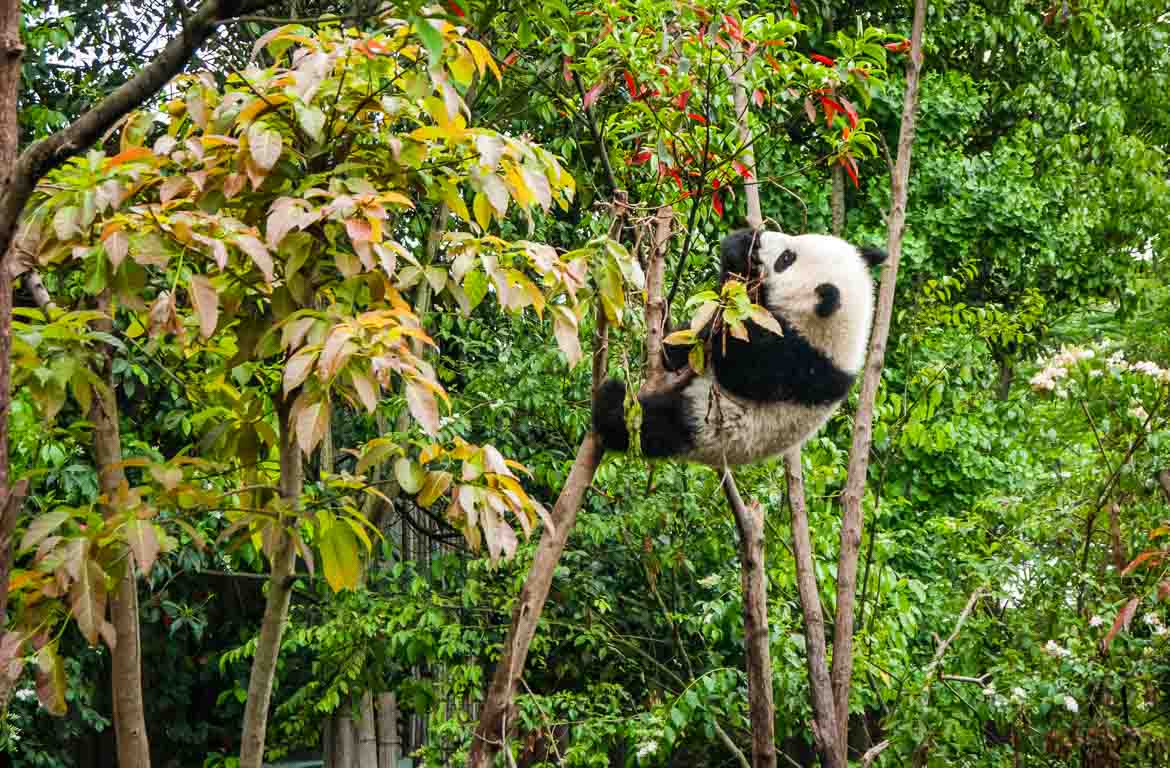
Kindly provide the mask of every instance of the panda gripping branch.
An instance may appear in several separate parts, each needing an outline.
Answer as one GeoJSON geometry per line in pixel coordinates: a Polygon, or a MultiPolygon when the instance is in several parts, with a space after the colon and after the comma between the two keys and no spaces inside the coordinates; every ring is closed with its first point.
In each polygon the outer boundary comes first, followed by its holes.
{"type": "MultiPolygon", "coordinates": [[[[874,308],[874,284],[869,268],[885,261],[886,253],[879,249],[860,249],[834,236],[811,234],[792,236],[776,232],[743,230],[728,235],[721,243],[721,284],[734,277],[759,288],[757,302],[769,311],[784,330],[781,336],[749,321],[747,342],[722,333],[709,341],[708,364],[703,373],[683,379],[669,390],[639,395],[642,410],[641,453],[650,458],[676,458],[717,467],[754,463],[801,444],[821,427],[846,398],[864,363],[874,308]]],[[[625,383],[609,378],[599,390],[593,410],[594,427],[606,450],[628,451],[629,437],[624,415],[625,383]]],[[[667,369],[675,372],[687,366],[685,351],[672,353],[668,346],[664,361],[667,369]]],[[[712,336],[712,320],[698,334],[705,340],[712,336]]]]}

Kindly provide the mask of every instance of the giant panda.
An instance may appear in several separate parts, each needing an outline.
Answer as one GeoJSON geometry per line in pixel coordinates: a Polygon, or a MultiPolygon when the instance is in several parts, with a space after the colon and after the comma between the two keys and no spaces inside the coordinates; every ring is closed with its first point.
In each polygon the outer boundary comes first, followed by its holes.
{"type": "MultiPolygon", "coordinates": [[[[745,342],[720,331],[709,343],[709,364],[701,375],[684,376],[672,389],[638,397],[642,408],[641,453],[650,458],[675,458],[717,467],[754,463],[801,444],[822,426],[846,398],[864,363],[874,307],[874,287],[869,268],[884,261],[887,253],[875,248],[860,249],[837,237],[817,234],[794,235],[749,229],[735,232],[722,239],[720,285],[733,277],[746,283],[756,303],[765,307],[781,324],[782,336],[746,320],[749,339],[745,342]],[[712,397],[713,385],[718,384],[718,397],[712,397]]],[[[629,437],[624,416],[625,383],[611,378],[600,387],[593,408],[593,424],[605,450],[628,451],[629,437]]],[[[686,366],[686,349],[666,347],[666,368],[675,372],[686,366]]],[[[704,340],[712,335],[711,321],[699,333],[704,340]]]]}

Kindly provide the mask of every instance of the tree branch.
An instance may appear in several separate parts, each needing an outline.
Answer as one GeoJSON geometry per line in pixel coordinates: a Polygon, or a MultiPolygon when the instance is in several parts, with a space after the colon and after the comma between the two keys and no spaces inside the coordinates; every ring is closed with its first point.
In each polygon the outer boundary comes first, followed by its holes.
{"type": "Polygon", "coordinates": [[[172,78],[183,70],[192,56],[214,32],[219,21],[266,7],[272,0],[204,0],[186,21],[183,31],[170,40],[157,56],[130,79],[65,128],[31,145],[22,152],[7,179],[0,200],[0,252],[5,254],[5,261],[11,258],[9,250],[20,216],[40,179],[48,172],[89,147],[120,119],[160,91],[172,78]]]}
{"type": "Polygon", "coordinates": [[[843,507],[837,575],[837,605],[834,629],[832,680],[838,732],[844,760],[844,746],[847,742],[848,706],[853,664],[854,614],[858,560],[863,526],[862,502],[867,479],[875,399],[882,372],[893,307],[902,239],[904,230],[911,156],[915,133],[920,71],[922,67],[922,41],[926,12],[926,0],[916,0],[911,37],[911,49],[906,67],[906,83],[896,165],[891,181],[892,207],[888,223],[888,255],[882,275],[876,312],[861,390],[859,408],[855,419],[846,486],[842,498],[843,507]]]}
{"type": "Polygon", "coordinates": [[[798,590],[804,618],[808,672],[814,719],[814,740],[827,768],[846,768],[844,743],[839,743],[835,707],[826,654],[824,620],[817,588],[814,563],[804,493],[800,448],[796,447],[786,452],[784,458],[798,590]]]}

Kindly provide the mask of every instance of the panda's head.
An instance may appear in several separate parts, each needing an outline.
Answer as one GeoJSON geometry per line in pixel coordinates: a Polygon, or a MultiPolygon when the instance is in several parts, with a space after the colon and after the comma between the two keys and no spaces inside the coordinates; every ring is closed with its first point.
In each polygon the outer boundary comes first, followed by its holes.
{"type": "Polygon", "coordinates": [[[805,337],[831,355],[846,369],[859,368],[863,360],[873,313],[874,293],[870,267],[882,263],[887,255],[880,249],[860,249],[838,237],[818,234],[791,235],[762,230],[742,230],[726,237],[721,244],[721,282],[736,275],[751,282],[759,280],[762,290],[759,301],[780,314],[805,337]]]}

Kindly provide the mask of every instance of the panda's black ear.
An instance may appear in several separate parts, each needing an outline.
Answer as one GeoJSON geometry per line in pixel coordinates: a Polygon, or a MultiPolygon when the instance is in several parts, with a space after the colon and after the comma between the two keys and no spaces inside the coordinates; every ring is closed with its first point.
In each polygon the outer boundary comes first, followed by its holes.
{"type": "Polygon", "coordinates": [[[860,247],[860,254],[871,267],[881,264],[886,260],[888,255],[885,249],[869,246],[860,247]]]}
{"type": "Polygon", "coordinates": [[[759,232],[752,229],[742,229],[725,236],[720,244],[721,270],[721,282],[725,281],[731,274],[737,274],[745,277],[749,277],[752,260],[752,255],[759,237],[759,232]]]}

